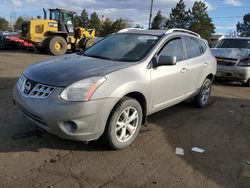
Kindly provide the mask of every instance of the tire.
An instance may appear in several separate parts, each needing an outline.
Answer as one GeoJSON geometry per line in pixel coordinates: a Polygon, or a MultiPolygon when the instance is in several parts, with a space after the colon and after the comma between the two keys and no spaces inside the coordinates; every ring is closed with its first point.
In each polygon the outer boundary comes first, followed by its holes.
{"type": "Polygon", "coordinates": [[[94,42],[96,42],[94,38],[89,38],[87,39],[86,39],[84,47],[84,49],[86,49],[90,47],[94,44],[96,43],[94,42]]]}
{"type": "Polygon", "coordinates": [[[246,87],[250,87],[250,77],[246,83],[242,82],[242,85],[246,87]]]}
{"type": "Polygon", "coordinates": [[[194,103],[197,107],[202,108],[206,107],[208,103],[209,99],[211,95],[211,80],[207,78],[206,78],[201,87],[199,92],[194,98],[194,103]]]}
{"type": "Polygon", "coordinates": [[[56,56],[62,55],[66,53],[67,51],[67,43],[65,39],[63,37],[59,36],[54,36],[54,38],[53,36],[49,42],[49,49],[50,53],[56,56]]]}
{"type": "Polygon", "coordinates": [[[133,142],[137,136],[141,127],[143,113],[142,115],[142,110],[141,106],[137,100],[128,97],[124,97],[124,98],[120,100],[111,113],[108,121],[106,127],[105,131],[103,135],[104,142],[110,147],[113,149],[122,149],[128,146],[133,143],[133,142]],[[131,118],[133,117],[136,119],[130,120],[128,119],[131,118]],[[128,116],[125,115],[128,114],[128,116]]]}

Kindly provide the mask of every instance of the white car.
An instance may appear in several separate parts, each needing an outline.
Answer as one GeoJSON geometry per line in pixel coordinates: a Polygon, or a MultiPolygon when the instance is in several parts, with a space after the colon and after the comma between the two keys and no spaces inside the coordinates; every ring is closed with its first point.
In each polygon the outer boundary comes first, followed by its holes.
{"type": "Polygon", "coordinates": [[[231,81],[237,81],[241,82],[244,86],[246,86],[250,87],[250,38],[244,37],[246,38],[224,38],[218,42],[216,46],[211,50],[213,54],[217,59],[217,70],[216,77],[220,79],[231,81]]]}

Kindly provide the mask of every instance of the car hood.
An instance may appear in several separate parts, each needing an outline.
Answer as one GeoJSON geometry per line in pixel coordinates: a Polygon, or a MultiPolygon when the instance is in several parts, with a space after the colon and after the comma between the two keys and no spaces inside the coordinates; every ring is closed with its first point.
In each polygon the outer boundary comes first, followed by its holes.
{"type": "Polygon", "coordinates": [[[24,72],[24,76],[36,82],[54,86],[59,86],[65,87],[76,81],[95,76],[103,76],[111,72],[131,66],[134,63],[112,61],[88,57],[81,55],[76,54],[72,54],[56,58],[55,58],[30,65],[24,72]]]}
{"type": "Polygon", "coordinates": [[[212,48],[211,50],[213,54],[216,57],[223,58],[238,59],[236,60],[241,59],[239,60],[248,58],[250,54],[250,50],[248,49],[231,48],[212,48]]]}

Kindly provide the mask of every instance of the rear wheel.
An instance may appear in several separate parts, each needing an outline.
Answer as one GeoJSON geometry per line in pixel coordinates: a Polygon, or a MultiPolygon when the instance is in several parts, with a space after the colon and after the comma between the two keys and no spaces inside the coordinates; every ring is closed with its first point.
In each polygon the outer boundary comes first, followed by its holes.
{"type": "Polygon", "coordinates": [[[63,37],[59,36],[55,36],[51,38],[49,44],[49,49],[50,53],[56,56],[62,55],[66,53],[67,51],[67,43],[65,39],[63,37]]]}
{"type": "Polygon", "coordinates": [[[211,80],[207,78],[203,83],[198,94],[194,97],[194,102],[196,106],[201,108],[205,107],[208,103],[211,93],[211,80]]]}
{"type": "Polygon", "coordinates": [[[242,82],[242,85],[246,87],[250,87],[250,77],[246,83],[242,82]]]}
{"type": "Polygon", "coordinates": [[[121,149],[126,147],[133,143],[133,142],[137,136],[141,127],[142,119],[142,109],[139,103],[139,102],[134,99],[127,97],[125,97],[119,102],[118,103],[110,116],[108,123],[103,136],[105,140],[104,140],[111,148],[116,149],[121,149]]]}

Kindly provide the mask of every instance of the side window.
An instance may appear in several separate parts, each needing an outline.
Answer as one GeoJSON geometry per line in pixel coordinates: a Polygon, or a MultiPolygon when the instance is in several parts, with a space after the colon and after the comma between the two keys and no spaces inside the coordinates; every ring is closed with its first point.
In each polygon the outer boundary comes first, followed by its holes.
{"type": "Polygon", "coordinates": [[[205,42],[201,40],[199,40],[200,44],[200,46],[202,54],[207,50],[207,46],[205,42]]]}
{"type": "Polygon", "coordinates": [[[184,38],[186,46],[187,53],[187,57],[189,58],[193,58],[201,55],[201,49],[199,41],[195,38],[191,37],[187,37],[185,36],[184,38]]]}
{"type": "Polygon", "coordinates": [[[177,61],[179,61],[183,60],[183,48],[181,38],[175,38],[173,39],[172,39],[166,43],[166,44],[160,52],[160,55],[169,56],[176,56],[177,61]]]}

